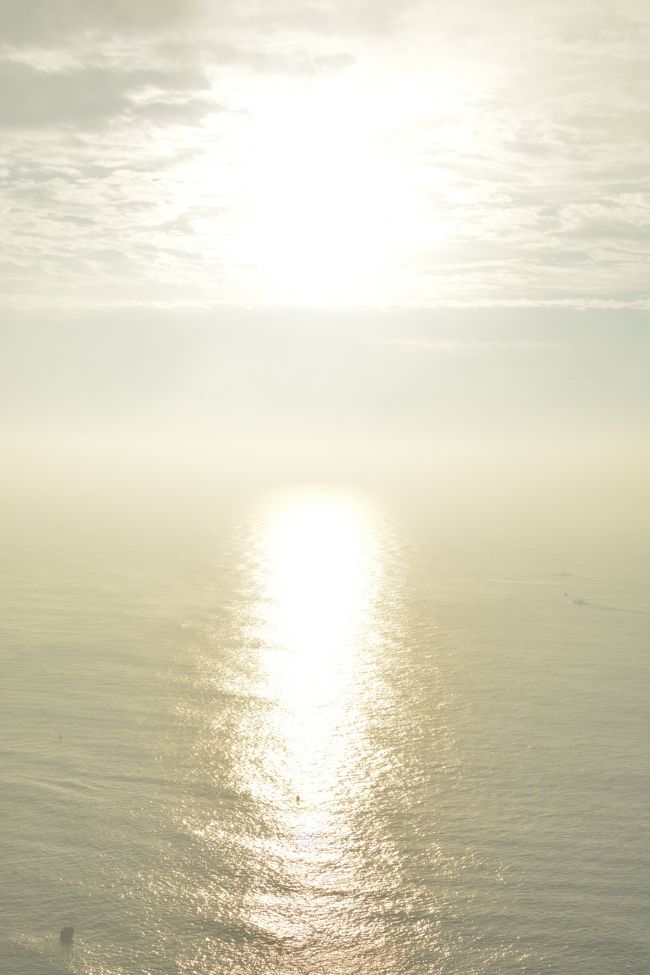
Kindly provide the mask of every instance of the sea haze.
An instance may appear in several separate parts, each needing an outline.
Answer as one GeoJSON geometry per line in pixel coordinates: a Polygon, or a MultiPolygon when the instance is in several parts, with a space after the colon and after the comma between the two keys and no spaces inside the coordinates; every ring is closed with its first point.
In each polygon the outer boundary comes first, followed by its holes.
{"type": "Polygon", "coordinates": [[[98,486],[100,478],[4,488],[1,630],[2,706],[0,957],[10,975],[208,975],[261,972],[277,975],[540,973],[595,975],[648,971],[648,639],[650,627],[645,529],[626,513],[601,491],[599,519],[567,487],[555,498],[541,476],[460,475],[444,487],[441,475],[398,487],[387,477],[353,487],[318,480],[225,487],[216,475],[180,489],[178,479],[98,486]],[[57,933],[65,925],[75,926],[73,947],[60,946],[57,933]]]}

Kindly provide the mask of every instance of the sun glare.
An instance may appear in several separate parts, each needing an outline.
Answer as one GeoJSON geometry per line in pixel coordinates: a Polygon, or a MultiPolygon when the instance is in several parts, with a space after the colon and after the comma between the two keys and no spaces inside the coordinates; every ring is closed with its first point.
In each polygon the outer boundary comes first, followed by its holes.
{"type": "Polygon", "coordinates": [[[394,151],[375,138],[364,107],[347,86],[330,81],[306,90],[286,90],[262,105],[253,125],[249,159],[253,160],[248,176],[252,205],[241,242],[253,278],[267,300],[312,304],[347,304],[362,301],[377,293],[387,263],[399,259],[400,246],[412,237],[415,208],[407,178],[394,151]]]}

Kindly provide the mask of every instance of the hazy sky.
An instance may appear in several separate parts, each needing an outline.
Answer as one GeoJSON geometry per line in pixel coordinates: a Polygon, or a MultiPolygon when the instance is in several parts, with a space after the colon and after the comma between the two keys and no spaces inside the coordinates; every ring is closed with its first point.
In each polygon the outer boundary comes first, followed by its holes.
{"type": "Polygon", "coordinates": [[[141,445],[202,443],[202,449],[252,450],[294,460],[312,449],[324,456],[377,449],[398,472],[405,452],[434,464],[442,450],[500,446],[510,464],[521,451],[568,445],[562,464],[591,450],[604,474],[627,467],[621,490],[641,492],[638,472],[650,470],[650,273],[649,6],[641,0],[519,0],[295,0],[0,0],[0,261],[0,437],[13,460],[34,441],[53,453],[74,438],[101,451],[132,440],[141,445]]]}
{"type": "Polygon", "coordinates": [[[149,305],[446,306],[545,306],[648,308],[649,193],[650,7],[641,0],[453,0],[262,0],[0,0],[0,68],[2,299],[5,310],[149,305]]]}

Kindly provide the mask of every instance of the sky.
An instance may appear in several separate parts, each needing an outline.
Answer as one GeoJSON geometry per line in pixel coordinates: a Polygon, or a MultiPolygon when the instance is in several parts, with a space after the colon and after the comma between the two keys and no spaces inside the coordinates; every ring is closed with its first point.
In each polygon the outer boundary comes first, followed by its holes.
{"type": "Polygon", "coordinates": [[[0,98],[3,303],[7,309],[212,304],[349,307],[540,306],[648,308],[649,192],[650,8],[640,0],[614,2],[475,0],[400,0],[264,0],[138,0],[1,0],[0,5],[0,98]]]}
{"type": "Polygon", "coordinates": [[[137,0],[0,0],[0,433],[6,442],[125,436],[276,442],[284,439],[435,444],[562,442],[596,444],[603,455],[627,443],[635,465],[647,451],[649,417],[650,209],[650,8],[640,0],[456,0],[452,3],[429,0],[137,0]]]}

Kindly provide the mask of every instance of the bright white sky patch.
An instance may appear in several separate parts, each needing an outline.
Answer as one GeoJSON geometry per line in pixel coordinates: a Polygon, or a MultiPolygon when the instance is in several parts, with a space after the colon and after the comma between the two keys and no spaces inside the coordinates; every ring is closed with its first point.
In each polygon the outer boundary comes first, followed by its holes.
{"type": "Polygon", "coordinates": [[[442,8],[429,3],[269,4],[261,14],[242,4],[168,2],[144,6],[64,0],[55,24],[45,3],[35,3],[29,19],[9,0],[0,13],[4,47],[0,49],[0,125],[4,130],[0,181],[5,306],[218,303],[336,306],[546,304],[645,306],[650,238],[648,131],[650,17],[642,3],[582,4],[468,2],[442,8]]]}

